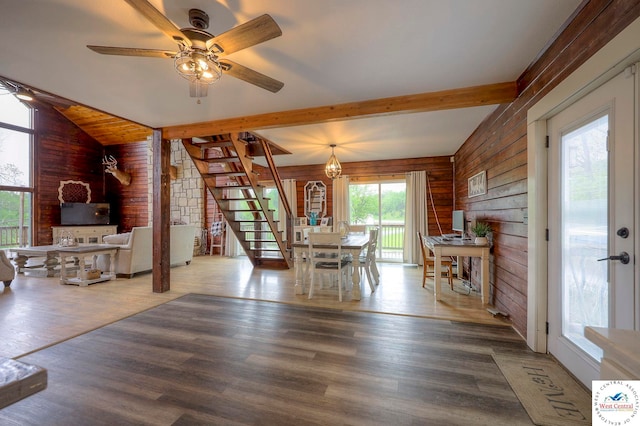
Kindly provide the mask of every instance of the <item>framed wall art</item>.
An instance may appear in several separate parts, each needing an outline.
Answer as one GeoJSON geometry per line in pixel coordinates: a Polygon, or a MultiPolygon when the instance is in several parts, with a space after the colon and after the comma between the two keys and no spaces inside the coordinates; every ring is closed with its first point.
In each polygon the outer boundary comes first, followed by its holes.
{"type": "Polygon", "coordinates": [[[486,171],[483,171],[473,176],[468,179],[468,197],[471,198],[477,196],[486,194],[487,188],[486,175],[486,171]]]}

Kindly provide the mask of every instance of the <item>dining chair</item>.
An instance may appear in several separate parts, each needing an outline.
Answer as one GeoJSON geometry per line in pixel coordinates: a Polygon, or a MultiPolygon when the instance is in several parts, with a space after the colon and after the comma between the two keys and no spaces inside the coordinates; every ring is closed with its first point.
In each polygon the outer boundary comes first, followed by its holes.
{"type": "Polygon", "coordinates": [[[375,262],[376,253],[378,240],[379,228],[372,228],[369,232],[369,243],[365,254],[359,257],[359,264],[361,280],[366,275],[372,294],[375,290],[375,288],[379,283],[379,277],[377,274],[377,268],[375,262]]]}
{"type": "Polygon", "coordinates": [[[349,225],[349,233],[360,234],[366,234],[366,225],[349,225]]]}
{"type": "Polygon", "coordinates": [[[311,272],[311,279],[308,298],[312,299],[318,276],[322,274],[337,275],[338,293],[339,302],[342,302],[343,278],[346,285],[350,281],[348,278],[350,269],[351,261],[343,256],[342,247],[342,241],[339,233],[315,232],[310,232],[308,238],[308,258],[310,262],[311,272]]]}
{"type": "MultiPolygon", "coordinates": [[[[429,276],[433,276],[435,282],[435,259],[430,249],[426,246],[424,237],[422,236],[421,232],[417,232],[418,237],[422,253],[424,269],[423,270],[423,278],[422,287],[425,288],[426,278],[429,276]],[[432,275],[429,275],[429,269],[433,270],[432,275]]],[[[453,261],[450,259],[441,259],[441,265],[443,269],[441,272],[441,276],[447,277],[451,289],[453,290],[453,261]]]]}

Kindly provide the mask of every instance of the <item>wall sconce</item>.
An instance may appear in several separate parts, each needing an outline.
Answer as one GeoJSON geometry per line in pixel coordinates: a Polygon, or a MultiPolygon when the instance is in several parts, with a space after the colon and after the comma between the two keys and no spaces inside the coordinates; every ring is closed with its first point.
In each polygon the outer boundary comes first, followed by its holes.
{"type": "Polygon", "coordinates": [[[341,175],[342,170],[341,165],[334,153],[334,149],[336,146],[336,144],[331,144],[332,153],[328,161],[325,166],[325,172],[326,176],[333,180],[341,175]]]}

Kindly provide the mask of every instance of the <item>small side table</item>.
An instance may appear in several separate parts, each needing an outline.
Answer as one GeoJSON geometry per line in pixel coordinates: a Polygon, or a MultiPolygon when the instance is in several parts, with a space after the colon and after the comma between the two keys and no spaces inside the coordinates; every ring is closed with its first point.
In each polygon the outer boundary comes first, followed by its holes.
{"type": "Polygon", "coordinates": [[[112,280],[116,278],[115,267],[115,256],[119,248],[108,245],[92,245],[90,246],[60,247],[59,252],[61,266],[60,281],[61,284],[69,284],[81,286],[87,286],[91,284],[112,280]],[[98,278],[88,278],[85,268],[86,263],[85,259],[90,256],[92,258],[91,263],[93,269],[96,269],[97,259],[97,255],[105,254],[111,257],[109,273],[102,272],[98,278]],[[79,268],[77,277],[70,278],[66,276],[65,262],[66,257],[73,257],[79,259],[79,268]]]}

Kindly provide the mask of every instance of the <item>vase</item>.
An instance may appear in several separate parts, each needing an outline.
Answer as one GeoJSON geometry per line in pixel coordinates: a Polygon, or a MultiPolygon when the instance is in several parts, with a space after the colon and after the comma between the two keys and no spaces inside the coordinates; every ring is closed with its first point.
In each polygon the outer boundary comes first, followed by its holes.
{"type": "Polygon", "coordinates": [[[487,237],[475,237],[474,243],[477,245],[486,245],[488,242],[487,237]]]}

